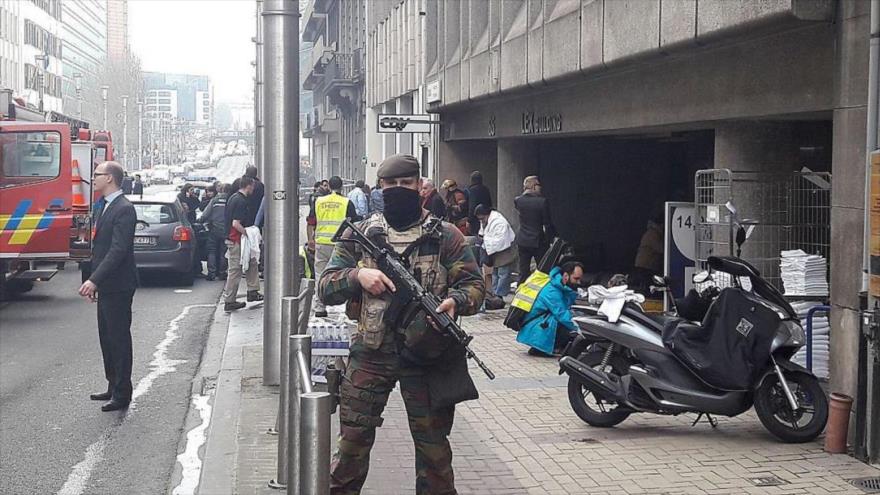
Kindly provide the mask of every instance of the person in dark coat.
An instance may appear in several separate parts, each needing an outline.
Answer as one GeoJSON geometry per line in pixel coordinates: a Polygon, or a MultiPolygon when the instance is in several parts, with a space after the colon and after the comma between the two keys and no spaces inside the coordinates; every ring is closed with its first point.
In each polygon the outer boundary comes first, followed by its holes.
{"type": "Polygon", "coordinates": [[[124,175],[121,188],[124,194],[128,195],[133,193],[133,179],[129,176],[127,172],[125,172],[124,175]]]}
{"type": "Polygon", "coordinates": [[[132,187],[132,193],[136,195],[143,195],[144,191],[144,185],[141,177],[139,174],[135,174],[135,179],[134,183],[132,187]]]}
{"type": "Polygon", "coordinates": [[[438,218],[443,219],[446,213],[446,207],[443,199],[438,192],[432,180],[430,179],[422,179],[422,187],[420,191],[421,201],[421,207],[429,212],[438,218]]]}
{"type": "Polygon", "coordinates": [[[514,205],[519,214],[519,230],[516,237],[519,263],[519,283],[523,283],[531,273],[531,262],[534,258],[535,264],[539,263],[556,233],[550,214],[549,203],[542,193],[541,185],[537,176],[529,176],[524,179],[523,185],[524,193],[514,199],[514,205]]]}
{"type": "Polygon", "coordinates": [[[468,188],[468,219],[470,235],[477,236],[479,232],[481,224],[475,213],[476,207],[481,204],[491,209],[493,205],[490,191],[483,183],[483,177],[480,171],[473,171],[470,176],[471,184],[468,188]]]}
{"type": "Polygon", "coordinates": [[[256,225],[256,216],[264,197],[265,191],[265,187],[264,185],[257,176],[258,171],[256,166],[251,165],[246,168],[245,175],[254,179],[254,186],[253,193],[247,197],[248,211],[248,216],[247,220],[249,225],[256,225]]]}
{"type": "Polygon", "coordinates": [[[105,162],[97,166],[93,175],[93,189],[102,195],[95,208],[95,229],[91,265],[93,269],[90,276],[80,287],[79,294],[97,304],[98,333],[104,363],[105,377],[108,383],[106,392],[92,394],[89,398],[106,402],[101,409],[106,412],[127,408],[132,398],[131,372],[132,368],[132,342],[130,329],[132,318],[132,300],[139,281],[134,256],[134,236],[137,217],[135,208],[122,193],[123,168],[117,162],[105,162]]]}
{"type": "Polygon", "coordinates": [[[197,215],[197,210],[199,209],[200,203],[199,199],[195,195],[195,191],[192,184],[186,183],[183,186],[178,196],[180,203],[185,206],[186,214],[188,220],[191,224],[196,223],[197,215]]]}

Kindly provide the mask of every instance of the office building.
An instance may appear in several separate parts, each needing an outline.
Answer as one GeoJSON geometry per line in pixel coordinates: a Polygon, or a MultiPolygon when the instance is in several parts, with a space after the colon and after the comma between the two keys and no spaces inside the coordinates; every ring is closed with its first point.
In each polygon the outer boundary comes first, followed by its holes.
{"type": "Polygon", "coordinates": [[[107,55],[107,0],[65,0],[62,4],[62,48],[63,76],[63,110],[65,114],[76,116],[82,115],[86,120],[97,121],[100,109],[100,105],[96,98],[86,98],[85,95],[97,95],[103,68],[107,55]]]}

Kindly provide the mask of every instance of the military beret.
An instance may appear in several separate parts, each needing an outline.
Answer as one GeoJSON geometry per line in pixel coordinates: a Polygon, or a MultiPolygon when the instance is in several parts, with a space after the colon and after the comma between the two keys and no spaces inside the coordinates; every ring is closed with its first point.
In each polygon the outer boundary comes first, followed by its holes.
{"type": "Polygon", "coordinates": [[[396,154],[386,158],[381,164],[377,172],[377,177],[381,179],[387,179],[405,177],[420,176],[420,166],[418,161],[414,156],[406,154],[396,154]]]}

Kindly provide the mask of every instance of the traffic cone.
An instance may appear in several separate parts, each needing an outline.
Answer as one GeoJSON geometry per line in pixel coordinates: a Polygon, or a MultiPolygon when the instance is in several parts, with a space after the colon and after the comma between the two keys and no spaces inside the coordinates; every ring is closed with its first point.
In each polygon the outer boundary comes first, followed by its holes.
{"type": "Polygon", "coordinates": [[[80,176],[78,160],[74,159],[72,162],[72,205],[75,207],[88,207],[88,203],[87,203],[83,192],[84,182],[80,176]]]}

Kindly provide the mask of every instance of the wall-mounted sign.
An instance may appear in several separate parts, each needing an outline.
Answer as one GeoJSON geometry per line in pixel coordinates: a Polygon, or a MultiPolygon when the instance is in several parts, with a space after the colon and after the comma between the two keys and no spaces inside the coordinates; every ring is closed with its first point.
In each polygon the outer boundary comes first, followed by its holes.
{"type": "Polygon", "coordinates": [[[441,101],[441,84],[440,80],[435,80],[427,83],[425,92],[426,98],[426,103],[436,103],[441,101]]]}
{"type": "Polygon", "coordinates": [[[431,130],[431,125],[439,125],[439,121],[431,119],[431,115],[425,114],[410,114],[406,115],[384,114],[378,114],[378,133],[429,133],[431,130]]]}
{"type": "Polygon", "coordinates": [[[525,135],[551,133],[557,133],[562,131],[563,121],[561,114],[540,115],[533,112],[522,112],[522,124],[521,133],[525,135]]]}

